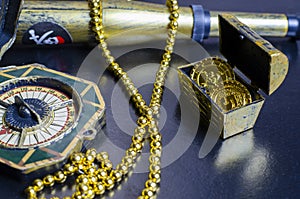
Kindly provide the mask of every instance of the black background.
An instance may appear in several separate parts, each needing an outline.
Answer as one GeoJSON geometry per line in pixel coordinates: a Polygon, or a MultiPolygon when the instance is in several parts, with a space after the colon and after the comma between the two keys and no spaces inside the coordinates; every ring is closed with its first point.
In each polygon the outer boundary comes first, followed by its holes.
{"type": "MultiPolygon", "coordinates": [[[[211,152],[203,159],[198,159],[198,153],[204,136],[201,128],[192,144],[182,156],[170,165],[162,170],[162,180],[158,198],[188,198],[192,199],[201,198],[300,198],[300,192],[300,140],[299,136],[300,122],[300,110],[298,101],[300,96],[299,86],[300,82],[299,77],[300,73],[299,42],[288,38],[269,38],[272,44],[284,52],[290,60],[289,72],[282,86],[273,94],[267,98],[254,129],[236,136],[224,141],[220,139],[211,152]]],[[[21,65],[36,62],[44,64],[51,68],[74,74],[85,58],[95,45],[72,44],[53,48],[16,45],[9,50],[0,62],[0,66],[13,65],[21,65]]],[[[209,1],[199,0],[179,1],[180,5],[201,4],[205,9],[212,10],[239,11],[255,12],[298,13],[300,9],[300,2],[295,0],[271,0],[213,0],[209,1]]],[[[131,141],[118,128],[113,120],[110,103],[111,89],[115,84],[112,77],[107,74],[109,80],[99,85],[107,106],[106,118],[107,122],[104,132],[112,141],[125,148],[131,141]]],[[[106,198],[136,198],[141,191],[147,175],[143,174],[134,174],[120,186],[121,190],[115,190],[113,196],[107,194],[106,198]]],[[[22,193],[23,188],[29,184],[25,179],[21,181],[11,177],[4,169],[0,176],[1,198],[20,198],[25,197],[22,193]]],[[[172,131],[175,130],[181,114],[173,110],[177,106],[173,99],[172,93],[167,91],[163,104],[168,110],[168,121],[162,132],[166,139],[173,139],[172,131]]],[[[212,55],[218,55],[218,38],[209,38],[202,43],[203,47],[212,55]]],[[[151,86],[146,86],[141,89],[146,99],[151,93],[151,86]]],[[[66,194],[58,186],[56,194],[62,196],[66,194]]],[[[160,0],[148,2],[163,3],[160,0]]],[[[55,193],[48,190],[47,194],[55,193]]]]}

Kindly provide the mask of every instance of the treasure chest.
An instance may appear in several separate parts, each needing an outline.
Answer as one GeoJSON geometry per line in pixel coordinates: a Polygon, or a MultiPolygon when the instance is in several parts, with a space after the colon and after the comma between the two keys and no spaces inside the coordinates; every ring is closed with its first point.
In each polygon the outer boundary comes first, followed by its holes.
{"type": "Polygon", "coordinates": [[[237,18],[229,14],[219,15],[220,46],[220,51],[225,58],[215,57],[208,57],[195,63],[178,67],[181,90],[190,102],[191,105],[196,107],[200,112],[200,117],[205,119],[221,133],[221,137],[224,139],[250,129],[254,126],[264,102],[264,93],[268,95],[272,94],[283,82],[288,71],[288,58],[281,52],[247,26],[239,21],[237,18]]]}

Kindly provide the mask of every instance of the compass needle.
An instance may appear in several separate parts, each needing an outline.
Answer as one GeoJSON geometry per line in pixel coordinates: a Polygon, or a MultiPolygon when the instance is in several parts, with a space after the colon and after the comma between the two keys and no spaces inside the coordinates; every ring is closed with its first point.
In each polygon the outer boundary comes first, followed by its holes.
{"type": "Polygon", "coordinates": [[[40,115],[35,111],[33,107],[29,105],[26,101],[22,99],[18,96],[15,96],[15,104],[18,105],[19,109],[19,110],[21,113],[19,114],[23,114],[23,112],[20,111],[24,111],[24,115],[25,113],[26,115],[26,111],[29,111],[32,117],[33,118],[39,123],[37,124],[41,124],[42,122],[40,115]]]}

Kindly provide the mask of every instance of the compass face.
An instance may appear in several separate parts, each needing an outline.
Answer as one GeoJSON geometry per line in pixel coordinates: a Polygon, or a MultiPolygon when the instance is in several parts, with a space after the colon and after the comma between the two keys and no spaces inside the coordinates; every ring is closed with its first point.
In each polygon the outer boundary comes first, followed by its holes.
{"type": "Polygon", "coordinates": [[[60,139],[69,132],[76,126],[82,107],[81,99],[77,92],[70,86],[54,78],[34,76],[35,77],[18,78],[6,81],[0,84],[0,118],[2,118],[0,122],[0,145],[7,148],[32,148],[49,145],[51,143],[60,139]]]}

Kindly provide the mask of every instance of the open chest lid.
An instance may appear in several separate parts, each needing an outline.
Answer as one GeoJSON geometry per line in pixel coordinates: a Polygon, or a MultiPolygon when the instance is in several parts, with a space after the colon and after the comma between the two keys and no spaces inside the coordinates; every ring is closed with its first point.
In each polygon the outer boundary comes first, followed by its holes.
{"type": "Polygon", "coordinates": [[[272,94],[283,82],[288,71],[288,58],[279,50],[272,46],[272,44],[264,39],[246,25],[240,22],[237,18],[230,14],[219,14],[220,51],[231,65],[236,67],[250,79],[252,85],[261,89],[268,95],[272,94]]]}

